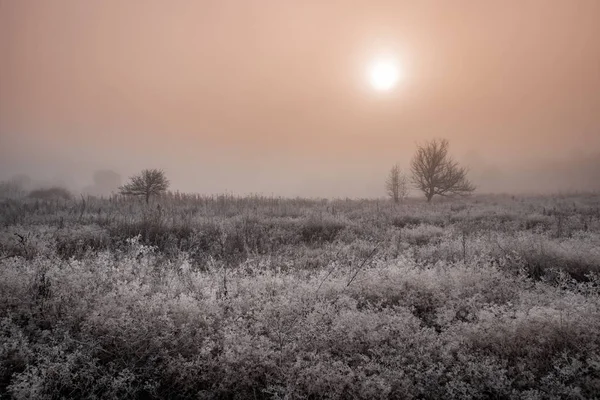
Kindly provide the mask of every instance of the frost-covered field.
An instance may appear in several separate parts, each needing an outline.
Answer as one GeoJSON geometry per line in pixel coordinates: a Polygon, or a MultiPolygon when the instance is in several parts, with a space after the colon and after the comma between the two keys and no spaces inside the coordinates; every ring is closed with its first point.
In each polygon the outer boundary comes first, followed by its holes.
{"type": "Polygon", "coordinates": [[[38,201],[5,199],[0,204],[0,398],[35,399],[71,398],[340,399],[563,399],[600,398],[600,194],[545,197],[482,197],[429,204],[416,200],[398,206],[382,201],[323,201],[296,199],[164,196],[149,207],[135,200],[38,201]]]}

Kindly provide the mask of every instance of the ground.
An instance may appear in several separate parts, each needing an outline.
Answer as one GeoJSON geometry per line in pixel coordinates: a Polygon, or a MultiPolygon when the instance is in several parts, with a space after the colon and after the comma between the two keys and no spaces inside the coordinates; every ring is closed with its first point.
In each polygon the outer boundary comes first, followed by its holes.
{"type": "Polygon", "coordinates": [[[429,205],[417,198],[398,205],[382,200],[320,200],[222,196],[210,197],[171,195],[152,200],[149,206],[136,199],[0,200],[0,398],[35,399],[71,398],[342,399],[564,399],[599,398],[600,390],[600,193],[546,196],[476,196],[466,199],[438,200],[429,205]]]}

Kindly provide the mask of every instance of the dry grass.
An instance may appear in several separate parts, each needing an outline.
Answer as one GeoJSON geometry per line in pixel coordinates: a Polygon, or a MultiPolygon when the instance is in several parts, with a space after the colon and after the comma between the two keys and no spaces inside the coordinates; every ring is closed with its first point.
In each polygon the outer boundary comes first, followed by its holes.
{"type": "Polygon", "coordinates": [[[207,398],[218,399],[415,398],[430,399],[501,398],[505,399],[594,398],[600,391],[600,229],[600,195],[515,198],[501,195],[427,204],[413,200],[397,206],[383,201],[282,199],[255,197],[203,197],[171,194],[146,207],[143,203],[119,198],[74,200],[3,200],[0,209],[0,398],[207,398]]]}

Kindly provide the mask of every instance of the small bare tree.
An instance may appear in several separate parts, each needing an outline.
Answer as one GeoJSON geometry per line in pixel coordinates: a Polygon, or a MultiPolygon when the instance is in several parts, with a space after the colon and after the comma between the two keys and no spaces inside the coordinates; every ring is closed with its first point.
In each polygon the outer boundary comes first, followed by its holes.
{"type": "Polygon", "coordinates": [[[408,185],[408,179],[406,175],[401,171],[400,167],[396,163],[391,169],[386,180],[385,186],[388,196],[396,203],[398,203],[407,196],[409,188],[408,185]]]}
{"type": "Polygon", "coordinates": [[[416,153],[411,162],[412,182],[416,188],[423,192],[429,203],[435,195],[445,196],[454,195],[467,195],[475,190],[475,186],[467,179],[467,174],[468,170],[464,167],[460,167],[457,162],[448,155],[449,142],[444,139],[440,140],[436,139],[419,146],[418,144],[416,153]]]}
{"type": "Polygon", "coordinates": [[[137,196],[144,196],[147,204],[151,196],[164,193],[169,188],[169,182],[162,170],[152,169],[143,170],[139,175],[131,177],[129,182],[119,188],[120,193],[124,195],[137,196]]]}

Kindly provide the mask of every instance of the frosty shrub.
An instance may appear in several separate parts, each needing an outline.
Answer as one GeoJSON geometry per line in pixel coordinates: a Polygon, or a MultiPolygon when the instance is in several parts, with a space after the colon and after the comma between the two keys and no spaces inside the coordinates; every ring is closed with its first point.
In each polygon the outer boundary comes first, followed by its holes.
{"type": "Polygon", "coordinates": [[[28,196],[33,199],[50,200],[69,200],[72,198],[72,194],[66,189],[61,187],[50,187],[52,188],[36,189],[31,191],[28,196]]]}
{"type": "Polygon", "coordinates": [[[571,198],[565,221],[570,221],[570,233],[558,235],[553,214],[546,220],[551,199],[540,197],[515,200],[506,197],[474,198],[455,203],[385,205],[367,201],[320,201],[249,198],[208,198],[165,195],[159,211],[130,199],[88,199],[82,212],[81,204],[23,199],[21,223],[6,225],[0,233],[0,398],[33,399],[195,398],[214,399],[486,399],[594,399],[600,392],[600,253],[600,225],[593,211],[600,199],[591,195],[571,198]],[[419,223],[395,224],[397,216],[409,216],[419,223]]]}

